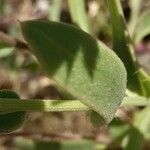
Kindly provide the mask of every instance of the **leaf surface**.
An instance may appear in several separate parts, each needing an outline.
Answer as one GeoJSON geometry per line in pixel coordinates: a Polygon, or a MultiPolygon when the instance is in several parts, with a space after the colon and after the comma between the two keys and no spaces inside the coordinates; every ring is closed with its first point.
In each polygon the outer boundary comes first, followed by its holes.
{"type": "Polygon", "coordinates": [[[53,22],[35,21],[26,21],[21,24],[23,36],[28,43],[31,48],[32,52],[36,55],[40,63],[50,77],[54,79],[60,88],[64,89],[76,98],[82,100],[82,102],[90,107],[100,114],[103,118],[105,122],[109,123],[113,118],[117,109],[119,106],[124,96],[126,85],[126,71],[123,64],[116,54],[107,47],[102,43],[93,38],[85,32],[79,29],[69,25],[60,23],[53,22]]]}

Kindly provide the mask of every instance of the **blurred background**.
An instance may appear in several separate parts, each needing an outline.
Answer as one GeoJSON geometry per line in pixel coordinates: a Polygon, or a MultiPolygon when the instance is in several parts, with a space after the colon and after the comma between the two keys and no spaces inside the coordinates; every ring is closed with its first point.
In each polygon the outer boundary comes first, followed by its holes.
{"type": "MultiPolygon", "coordinates": [[[[0,89],[9,89],[13,90],[20,95],[21,98],[52,99],[61,99],[61,95],[53,85],[53,81],[46,77],[46,76],[38,64],[35,57],[28,51],[28,47],[22,37],[19,25],[19,21],[35,19],[40,19],[65,22],[71,24],[77,25],[74,21],[74,19],[71,13],[69,5],[67,0],[0,0],[0,89]]],[[[130,137],[127,133],[136,131],[132,127],[132,123],[136,120],[135,117],[138,113],[142,111],[142,108],[128,107],[124,107],[119,109],[116,115],[118,119],[114,119],[109,126],[96,127],[92,125],[88,117],[88,112],[66,112],[60,113],[28,112],[26,120],[23,127],[11,135],[0,135],[0,150],[43,150],[53,149],[60,150],[80,149],[83,150],[92,150],[93,144],[96,149],[124,149],[125,146],[130,137]]],[[[88,28],[93,35],[110,47],[112,47],[112,41],[111,20],[106,1],[104,0],[86,0],[84,8],[88,24],[88,28]]],[[[150,0],[121,0],[122,6],[127,23],[128,28],[131,36],[135,37],[136,26],[138,26],[138,21],[142,15],[150,10],[150,0]]],[[[135,47],[135,53],[141,66],[150,74],[150,35],[149,33],[142,36],[134,41],[135,47]]],[[[139,142],[142,141],[142,149],[150,149],[149,137],[143,141],[138,138],[139,142]]],[[[136,137],[138,132],[137,131],[132,138],[136,137]]],[[[148,21],[150,27],[150,15],[148,21]]],[[[134,143],[135,141],[130,140],[134,143]]]]}

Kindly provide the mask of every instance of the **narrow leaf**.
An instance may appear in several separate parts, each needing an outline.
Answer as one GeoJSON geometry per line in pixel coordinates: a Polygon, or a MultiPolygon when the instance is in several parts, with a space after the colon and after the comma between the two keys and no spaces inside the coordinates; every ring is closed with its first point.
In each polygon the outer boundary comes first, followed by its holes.
{"type": "Polygon", "coordinates": [[[115,53],[108,48],[103,44],[99,42],[93,38],[88,34],[79,29],[69,25],[60,23],[53,22],[33,21],[26,21],[21,24],[23,35],[26,40],[42,66],[47,72],[49,76],[54,78],[58,85],[67,91],[72,95],[78,99],[81,99],[82,102],[97,112],[103,117],[105,122],[110,122],[113,118],[117,109],[119,106],[124,96],[126,85],[126,71],[121,61],[115,54],[115,53]]]}
{"type": "MultiPolygon", "coordinates": [[[[114,50],[121,59],[123,62],[127,70],[127,80],[128,78],[127,86],[129,89],[130,90],[144,96],[149,96],[150,91],[148,90],[147,89],[141,80],[141,78],[139,74],[141,74],[140,71],[141,71],[138,65],[134,52],[134,48],[131,40],[127,30],[125,21],[122,10],[121,5],[119,0],[108,0],[108,4],[111,16],[112,21],[113,37],[113,48],[114,50]]],[[[143,78],[145,78],[145,80],[150,80],[146,78],[149,76],[145,73],[144,73],[143,78]]]]}

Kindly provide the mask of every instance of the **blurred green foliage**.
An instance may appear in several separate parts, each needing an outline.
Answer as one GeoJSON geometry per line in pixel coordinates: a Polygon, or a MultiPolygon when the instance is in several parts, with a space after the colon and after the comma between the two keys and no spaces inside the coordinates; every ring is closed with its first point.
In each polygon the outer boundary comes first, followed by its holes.
{"type": "MultiPolygon", "coordinates": [[[[126,68],[128,72],[128,84],[130,84],[130,89],[138,94],[150,97],[150,81],[149,76],[139,65],[135,53],[135,49],[144,39],[150,35],[150,24],[149,1],[145,0],[131,0],[122,2],[123,11],[119,17],[117,14],[117,9],[121,9],[119,5],[114,11],[109,11],[107,4],[105,0],[93,0],[89,1],[81,0],[83,1],[76,0],[76,2],[69,0],[65,2],[61,0],[52,0],[47,11],[47,19],[55,21],[64,21],[68,23],[72,23],[77,26],[108,44],[110,46],[113,40],[114,49],[123,62],[127,63],[126,68]],[[124,18],[127,14],[129,12],[129,18],[124,18]],[[126,12],[125,8],[129,8],[128,12],[126,12]],[[110,20],[110,14],[112,18],[110,20]],[[131,83],[131,78],[133,79],[131,83]],[[112,24],[113,30],[111,27],[112,24]]],[[[49,141],[32,139],[28,140],[25,138],[13,138],[13,146],[20,150],[28,150],[53,149],[68,150],[79,149],[83,150],[113,149],[125,149],[129,150],[146,149],[150,149],[149,140],[150,142],[150,110],[149,106],[145,107],[137,107],[133,109],[133,105],[130,109],[134,111],[130,121],[125,121],[123,116],[119,117],[120,119],[116,118],[110,123],[107,130],[110,141],[103,144],[95,143],[95,141],[86,140],[80,141],[59,141],[51,142],[49,141]]],[[[16,47],[0,41],[0,65],[4,67],[10,77],[15,74],[17,76],[21,72],[29,72],[32,74],[41,73],[39,66],[34,56],[16,47]]],[[[25,2],[21,1],[17,1],[18,4],[15,10],[9,1],[1,0],[0,3],[0,26],[5,18],[7,23],[7,15],[15,14],[13,17],[17,16],[16,14],[21,14],[19,8],[23,10],[21,3],[28,8],[28,1],[25,2]]],[[[17,24],[11,24],[11,20],[6,26],[2,27],[3,32],[3,28],[6,34],[20,39],[20,30],[17,24]]],[[[31,5],[33,18],[43,18],[38,16],[38,10],[35,16],[33,15],[36,8],[37,1],[34,1],[31,5]]],[[[96,115],[91,114],[94,123],[99,125],[98,118],[101,116],[96,117],[96,115]]],[[[109,0],[110,3],[117,2],[119,0],[109,0]]],[[[111,3],[109,7],[113,7],[111,3]]],[[[133,93],[132,97],[136,95],[133,93]]],[[[23,12],[22,14],[27,14],[23,12]]]]}

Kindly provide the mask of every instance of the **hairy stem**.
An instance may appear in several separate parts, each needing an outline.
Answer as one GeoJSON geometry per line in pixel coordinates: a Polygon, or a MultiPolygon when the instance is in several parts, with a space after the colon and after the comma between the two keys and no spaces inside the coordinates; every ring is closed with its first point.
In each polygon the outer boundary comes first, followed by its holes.
{"type": "Polygon", "coordinates": [[[45,111],[49,112],[49,111],[53,112],[58,111],[84,111],[89,109],[88,107],[79,101],[75,100],[51,100],[43,99],[45,100],[33,99],[26,99],[22,100],[16,99],[10,99],[2,98],[4,99],[0,99],[0,111],[45,111]]]}
{"type": "MultiPolygon", "coordinates": [[[[42,100],[36,99],[24,99],[22,100],[18,99],[14,99],[0,98],[0,111],[5,112],[22,111],[40,111],[51,112],[68,111],[85,111],[90,110],[90,107],[89,107],[85,105],[81,102],[78,100],[50,100],[46,99],[42,100]]],[[[125,97],[121,105],[122,106],[150,106],[150,100],[143,97],[125,97]]]]}

